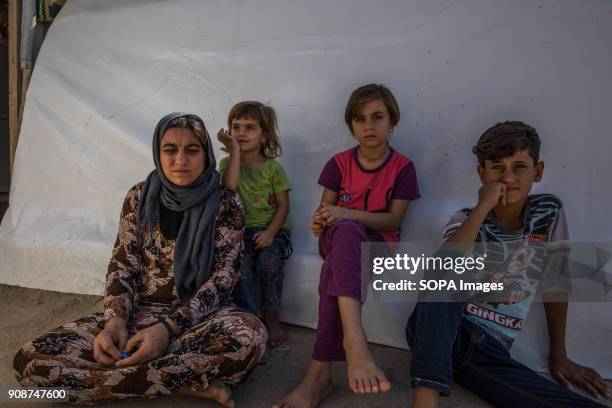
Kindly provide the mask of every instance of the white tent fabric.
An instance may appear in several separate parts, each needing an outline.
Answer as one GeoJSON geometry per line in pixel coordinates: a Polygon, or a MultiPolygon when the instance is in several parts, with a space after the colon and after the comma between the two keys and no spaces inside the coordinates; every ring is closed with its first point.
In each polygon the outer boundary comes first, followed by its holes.
{"type": "MultiPolygon", "coordinates": [[[[564,200],[574,241],[612,241],[612,218],[609,210],[612,197],[608,175],[612,173],[610,126],[612,115],[612,52],[612,5],[604,0],[562,1],[420,0],[350,1],[346,2],[265,0],[256,2],[228,1],[70,0],[52,26],[38,58],[28,92],[10,196],[10,208],[0,226],[0,279],[2,283],[68,292],[103,294],[106,267],[114,241],[121,203],[127,190],[152,170],[150,141],[155,123],[167,112],[181,110],[201,115],[212,133],[224,126],[228,109],[239,100],[253,99],[271,103],[278,111],[284,155],[280,158],[293,184],[290,215],[295,251],[286,268],[283,302],[283,319],[310,327],[316,327],[317,285],[320,263],[315,239],[310,236],[306,225],[320,198],[317,175],[331,155],[353,144],[342,118],[349,92],[363,83],[386,83],[396,95],[403,113],[391,144],[415,161],[423,198],[411,204],[402,228],[404,241],[438,241],[442,225],[456,209],[474,204],[478,187],[471,147],[483,130],[500,120],[522,120],[535,126],[542,136],[546,173],[535,192],[554,192],[564,200]]],[[[569,305],[568,344],[571,357],[612,377],[612,303],[569,305]]],[[[404,327],[413,303],[385,303],[372,295],[363,312],[371,341],[405,348],[404,327]]],[[[541,304],[535,306],[524,332],[511,352],[536,370],[546,368],[547,339],[541,304]]]]}

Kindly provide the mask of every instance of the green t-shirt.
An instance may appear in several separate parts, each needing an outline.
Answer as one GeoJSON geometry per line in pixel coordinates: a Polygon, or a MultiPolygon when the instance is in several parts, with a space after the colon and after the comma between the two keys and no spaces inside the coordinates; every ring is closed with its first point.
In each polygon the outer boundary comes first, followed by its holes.
{"type": "MultiPolygon", "coordinates": [[[[241,164],[240,167],[240,175],[238,187],[238,192],[243,202],[245,211],[245,227],[264,227],[270,224],[277,208],[276,194],[283,191],[290,191],[291,189],[287,176],[282,166],[276,161],[272,159],[268,159],[261,168],[250,168],[241,164]]],[[[226,169],[229,162],[229,157],[225,156],[219,163],[219,171],[222,172],[226,169]]],[[[282,228],[289,228],[288,218],[282,228]]]]}

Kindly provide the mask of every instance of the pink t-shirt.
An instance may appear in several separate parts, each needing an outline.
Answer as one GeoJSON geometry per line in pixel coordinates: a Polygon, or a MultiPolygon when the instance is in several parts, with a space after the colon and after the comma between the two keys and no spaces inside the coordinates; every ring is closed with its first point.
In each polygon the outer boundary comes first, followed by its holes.
{"type": "MultiPolygon", "coordinates": [[[[322,171],[318,181],[320,185],[338,193],[336,205],[348,208],[371,212],[388,212],[392,199],[414,200],[420,197],[414,164],[410,159],[390,148],[390,153],[387,159],[379,167],[369,170],[362,167],[357,157],[357,146],[335,155],[327,162],[322,171]]],[[[376,231],[388,242],[398,242],[400,237],[400,229],[392,231],[376,231]]]]}

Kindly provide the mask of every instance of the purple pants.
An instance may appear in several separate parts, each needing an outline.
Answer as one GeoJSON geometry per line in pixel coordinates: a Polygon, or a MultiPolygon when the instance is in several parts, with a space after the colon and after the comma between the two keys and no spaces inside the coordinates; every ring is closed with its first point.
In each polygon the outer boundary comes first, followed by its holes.
{"type": "Polygon", "coordinates": [[[313,359],[320,361],[346,361],[346,356],[343,347],[343,331],[341,318],[338,305],[338,296],[348,296],[363,302],[365,294],[365,286],[369,277],[361,277],[361,242],[384,242],[383,238],[375,232],[367,229],[360,223],[354,221],[342,220],[335,224],[319,237],[319,252],[324,261],[321,271],[319,287],[319,315],[313,359]]]}

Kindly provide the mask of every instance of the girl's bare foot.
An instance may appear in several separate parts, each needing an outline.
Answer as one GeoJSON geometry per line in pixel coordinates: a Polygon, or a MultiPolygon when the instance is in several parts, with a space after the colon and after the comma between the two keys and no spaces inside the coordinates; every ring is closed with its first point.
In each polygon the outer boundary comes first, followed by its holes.
{"type": "Polygon", "coordinates": [[[333,386],[331,380],[331,367],[329,362],[323,362],[315,360],[311,360],[307,373],[300,383],[288,394],[276,403],[272,408],[316,408],[333,390],[333,386]]]}
{"type": "Polygon", "coordinates": [[[278,318],[278,311],[265,311],[264,318],[265,324],[268,330],[269,336],[268,340],[268,344],[272,347],[277,347],[282,345],[286,343],[288,339],[287,334],[282,327],[278,318]]]}
{"type": "Polygon", "coordinates": [[[367,340],[362,324],[361,317],[361,304],[359,300],[348,296],[338,296],[338,303],[341,316],[344,335],[343,347],[346,353],[347,361],[347,373],[349,385],[353,392],[358,393],[372,393],[385,392],[390,390],[391,384],[383,372],[375,363],[371,355],[368,347],[367,340]]]}
{"type": "Polygon", "coordinates": [[[347,373],[349,386],[354,393],[371,393],[386,392],[390,390],[391,384],[383,372],[375,363],[372,357],[365,339],[348,341],[345,339],[344,347],[346,352],[347,360],[347,373]]]}
{"type": "Polygon", "coordinates": [[[179,390],[179,394],[184,395],[208,399],[214,400],[218,402],[222,407],[229,408],[234,408],[234,402],[231,398],[231,391],[227,385],[219,381],[215,381],[207,388],[202,391],[193,391],[192,389],[185,385],[179,390]]]}

